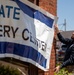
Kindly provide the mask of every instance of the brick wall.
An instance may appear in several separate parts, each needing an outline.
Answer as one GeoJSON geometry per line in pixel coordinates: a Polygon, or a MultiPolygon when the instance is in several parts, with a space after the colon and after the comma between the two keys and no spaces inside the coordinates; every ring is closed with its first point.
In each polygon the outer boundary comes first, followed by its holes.
{"type": "Polygon", "coordinates": [[[57,15],[57,0],[39,0],[39,5],[40,7],[54,15],[57,15]]]}
{"type": "MultiPolygon", "coordinates": [[[[47,11],[56,16],[57,14],[57,0],[28,0],[36,4],[43,9],[47,11]]],[[[39,69],[37,70],[36,68],[35,71],[36,73],[37,71],[38,73],[38,75],[54,75],[54,71],[53,70],[55,66],[55,38],[54,40],[52,49],[51,54],[50,67],[49,71],[45,72],[39,69]]],[[[31,73],[32,72],[35,72],[30,69],[30,70],[30,75],[31,73]]],[[[29,65],[32,66],[30,68],[35,66],[31,65],[33,66],[29,65]]],[[[32,74],[33,75],[35,74],[32,74]]]]}

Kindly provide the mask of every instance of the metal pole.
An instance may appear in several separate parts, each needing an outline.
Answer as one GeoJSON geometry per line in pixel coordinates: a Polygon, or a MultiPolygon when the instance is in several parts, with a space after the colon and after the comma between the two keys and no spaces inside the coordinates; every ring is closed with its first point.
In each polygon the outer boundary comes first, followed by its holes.
{"type": "Polygon", "coordinates": [[[65,30],[66,32],[66,18],[64,21],[65,30]]]}

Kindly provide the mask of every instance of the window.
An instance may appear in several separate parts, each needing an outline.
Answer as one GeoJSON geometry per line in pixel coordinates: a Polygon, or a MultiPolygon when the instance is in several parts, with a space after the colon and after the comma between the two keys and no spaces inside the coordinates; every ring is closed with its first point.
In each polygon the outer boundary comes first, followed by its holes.
{"type": "Polygon", "coordinates": [[[27,0],[29,1],[39,6],[39,0],[27,0]]]}

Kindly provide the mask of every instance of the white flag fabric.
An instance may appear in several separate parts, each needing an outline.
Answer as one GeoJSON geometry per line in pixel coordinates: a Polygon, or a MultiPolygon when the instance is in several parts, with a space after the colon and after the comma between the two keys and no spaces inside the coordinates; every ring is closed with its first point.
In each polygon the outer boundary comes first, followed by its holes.
{"type": "Polygon", "coordinates": [[[52,46],[53,39],[54,35],[54,30],[53,26],[55,22],[55,17],[49,13],[43,10],[37,6],[25,0],[0,0],[0,58],[5,57],[12,57],[16,59],[18,59],[22,61],[30,63],[45,71],[47,71],[49,68],[50,61],[50,57],[52,46]]]}

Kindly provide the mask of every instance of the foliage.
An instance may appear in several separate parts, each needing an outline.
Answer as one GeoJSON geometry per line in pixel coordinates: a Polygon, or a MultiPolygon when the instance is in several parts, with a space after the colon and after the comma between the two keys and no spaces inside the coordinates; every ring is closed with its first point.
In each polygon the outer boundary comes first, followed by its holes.
{"type": "Polygon", "coordinates": [[[20,75],[20,72],[18,70],[8,66],[3,66],[5,65],[0,64],[0,75],[20,75]]]}
{"type": "Polygon", "coordinates": [[[57,73],[53,74],[56,75],[72,75],[72,73],[70,73],[64,68],[62,69],[57,73]]]}
{"type": "MultiPolygon", "coordinates": [[[[73,74],[68,72],[67,68],[62,68],[62,70],[61,68],[59,72],[54,74],[55,75],[73,75],[73,74]]],[[[56,66],[61,65],[62,62],[60,62],[56,64],[56,66]]]]}

